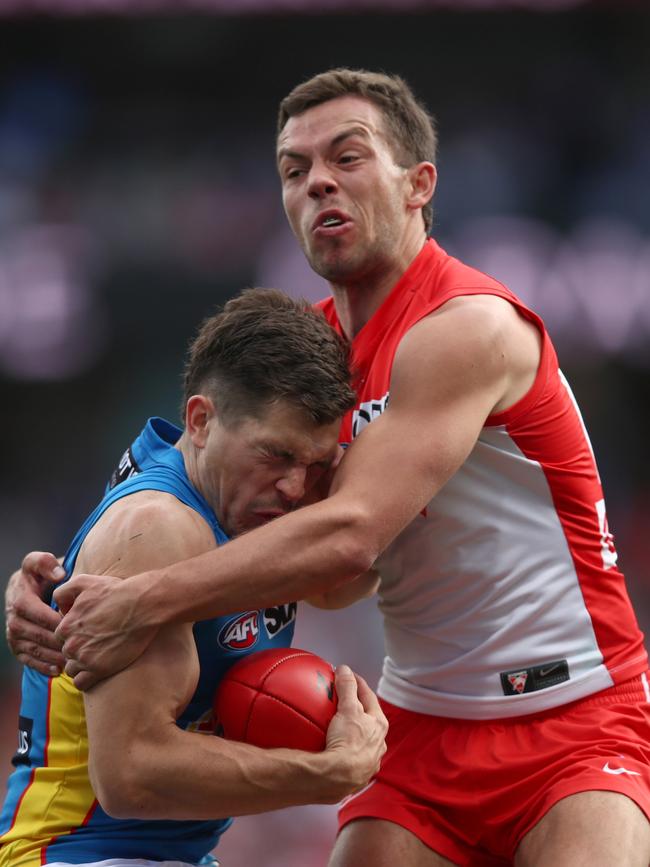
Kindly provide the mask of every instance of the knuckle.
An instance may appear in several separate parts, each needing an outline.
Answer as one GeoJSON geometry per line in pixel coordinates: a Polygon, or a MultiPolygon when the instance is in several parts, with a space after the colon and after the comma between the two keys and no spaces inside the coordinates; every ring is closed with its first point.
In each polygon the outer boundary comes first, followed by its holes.
{"type": "Polygon", "coordinates": [[[7,635],[7,642],[13,653],[16,655],[19,653],[24,651],[22,637],[17,635],[15,636],[11,636],[7,635]]]}
{"type": "Polygon", "coordinates": [[[12,620],[25,616],[26,612],[26,608],[23,597],[21,595],[17,595],[8,611],[8,617],[12,620]]]}
{"type": "Polygon", "coordinates": [[[31,571],[38,564],[40,556],[42,555],[42,552],[36,551],[32,551],[27,554],[23,559],[21,565],[21,570],[25,572],[26,571],[31,571]]]}

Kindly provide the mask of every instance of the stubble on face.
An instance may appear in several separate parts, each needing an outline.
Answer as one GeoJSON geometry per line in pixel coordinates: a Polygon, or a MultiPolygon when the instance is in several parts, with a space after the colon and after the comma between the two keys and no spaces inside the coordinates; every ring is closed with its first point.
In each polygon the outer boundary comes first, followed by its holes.
{"type": "Polygon", "coordinates": [[[382,268],[382,244],[378,240],[364,244],[358,243],[354,246],[346,245],[333,239],[328,242],[328,250],[310,249],[305,242],[301,242],[302,249],[313,271],[333,285],[342,286],[367,280],[372,276],[373,272],[382,268]]]}

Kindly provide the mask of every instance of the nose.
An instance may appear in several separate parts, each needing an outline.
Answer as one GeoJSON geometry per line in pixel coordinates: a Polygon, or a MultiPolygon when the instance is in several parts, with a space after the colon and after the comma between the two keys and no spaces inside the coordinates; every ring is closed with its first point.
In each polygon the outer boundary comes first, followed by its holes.
{"type": "Polygon", "coordinates": [[[306,468],[296,466],[288,470],[276,483],[276,488],[284,499],[290,503],[295,504],[305,496],[306,472],[306,468]]]}
{"type": "Polygon", "coordinates": [[[338,189],[336,182],[326,164],[322,163],[314,163],[311,168],[308,183],[308,195],[313,199],[319,200],[326,196],[335,194],[338,189]]]}

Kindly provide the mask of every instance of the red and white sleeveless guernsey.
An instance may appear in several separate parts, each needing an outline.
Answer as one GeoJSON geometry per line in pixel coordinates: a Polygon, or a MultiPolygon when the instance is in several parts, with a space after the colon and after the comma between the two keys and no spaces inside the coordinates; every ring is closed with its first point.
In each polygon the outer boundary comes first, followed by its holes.
{"type": "MultiPolygon", "coordinates": [[[[525,317],[537,325],[543,337],[540,367],[531,390],[511,408],[488,417],[472,452],[454,476],[383,553],[376,564],[381,575],[380,608],[384,616],[386,655],[378,692],[387,701],[412,711],[448,717],[486,719],[535,713],[570,702],[641,674],[648,698],[647,656],[608,528],[602,489],[591,446],[578,408],[541,320],[502,284],[448,255],[430,239],[377,311],[352,342],[358,376],[358,404],[344,421],[341,439],[348,442],[387,408],[392,361],[403,335],[418,321],[454,297],[486,293],[507,299],[525,317]]],[[[330,323],[341,331],[332,298],[320,303],[330,323]]]]}

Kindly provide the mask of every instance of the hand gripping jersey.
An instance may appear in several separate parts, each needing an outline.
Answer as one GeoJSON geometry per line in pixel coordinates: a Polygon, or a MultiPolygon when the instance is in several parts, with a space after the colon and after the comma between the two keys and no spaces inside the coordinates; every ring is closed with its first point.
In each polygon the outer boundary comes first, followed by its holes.
{"type": "MultiPolygon", "coordinates": [[[[429,240],[373,317],[353,340],[353,356],[359,376],[357,405],[344,422],[341,439],[350,441],[387,408],[393,355],[404,335],[415,323],[454,297],[487,293],[505,298],[542,333],[541,363],[531,390],[509,410],[488,417],[472,452],[455,475],[383,553],[376,564],[381,576],[380,603],[385,625],[386,656],[378,693],[391,703],[412,711],[450,717],[484,719],[528,714],[567,703],[638,675],[647,670],[647,656],[616,559],[596,464],[582,419],[542,321],[502,284],[447,255],[433,240],[429,240]]],[[[332,299],[320,303],[330,323],[341,331],[332,299]]]]}
{"type": "MultiPolygon", "coordinates": [[[[169,860],[197,863],[211,850],[232,820],[198,821],[156,821],[116,820],[105,814],[95,798],[88,777],[88,748],[83,697],[66,675],[49,679],[28,668],[24,670],[19,725],[19,744],[0,821],[0,867],[34,867],[59,862],[78,864],[113,858],[169,860]]],[[[270,647],[289,646],[293,636],[296,603],[263,610],[255,609],[198,623],[193,628],[200,661],[200,676],[195,694],[177,724],[183,728],[213,736],[212,700],[217,684],[228,668],[245,654],[270,647]]],[[[151,419],[121,461],[105,497],[78,532],[66,554],[64,565],[70,575],[83,539],[105,510],[116,500],[140,490],[166,491],[197,511],[211,526],[218,546],[228,541],[213,511],[188,481],[181,452],[172,447],[182,432],[162,419],[151,419]]]]}

